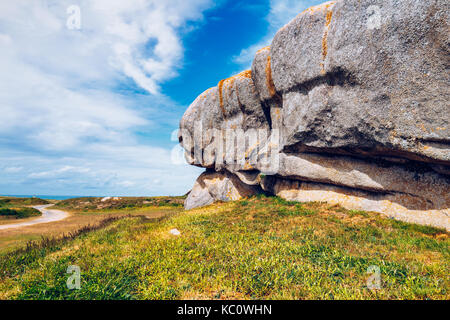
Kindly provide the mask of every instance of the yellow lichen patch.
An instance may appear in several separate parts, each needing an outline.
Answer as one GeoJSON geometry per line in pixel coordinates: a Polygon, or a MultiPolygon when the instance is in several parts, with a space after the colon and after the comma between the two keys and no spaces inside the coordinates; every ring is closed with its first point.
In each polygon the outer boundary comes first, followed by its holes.
{"type": "Polygon", "coordinates": [[[225,81],[226,80],[221,80],[218,85],[219,97],[219,104],[223,114],[225,114],[224,104],[223,99],[223,85],[225,81]]]}
{"type": "Polygon", "coordinates": [[[390,136],[391,140],[394,139],[396,139],[398,134],[397,133],[395,130],[393,130],[390,132],[390,136]]]}
{"type": "Polygon", "coordinates": [[[334,1],[333,3],[329,3],[324,7],[327,11],[326,12],[326,17],[324,29],[324,34],[322,40],[322,62],[320,63],[321,73],[325,74],[324,62],[327,56],[328,52],[328,46],[327,41],[329,29],[330,24],[332,19],[333,13],[331,9],[329,9],[330,6],[334,4],[334,1]]]}
{"type": "MultiPolygon", "coordinates": [[[[237,78],[251,78],[251,70],[247,70],[243,71],[238,74],[228,78],[220,81],[219,83],[219,87],[220,86],[222,82],[222,85],[227,82],[232,84],[237,78]]],[[[220,87],[219,88],[220,90],[220,87]]]]}
{"type": "Polygon", "coordinates": [[[251,70],[246,70],[236,75],[226,79],[221,80],[218,85],[219,97],[219,105],[224,116],[225,114],[224,102],[223,91],[224,87],[226,88],[230,88],[234,85],[234,81],[238,78],[251,78],[251,70]]]}
{"type": "Polygon", "coordinates": [[[252,72],[251,74],[251,70],[246,70],[242,72],[237,75],[237,77],[251,78],[252,72]]]}
{"type": "Polygon", "coordinates": [[[275,108],[274,111],[275,116],[277,120],[280,119],[281,115],[280,112],[280,108],[275,108]]]}
{"type": "Polygon", "coordinates": [[[321,11],[326,10],[331,6],[332,6],[337,2],[333,1],[331,1],[315,6],[311,7],[303,11],[301,14],[308,12],[308,13],[312,14],[318,11],[321,11]]]}
{"type": "Polygon", "coordinates": [[[263,51],[270,50],[270,46],[265,46],[267,47],[264,47],[258,50],[256,53],[257,54],[263,51]]]}
{"type": "Polygon", "coordinates": [[[266,85],[269,91],[270,96],[273,97],[275,96],[276,92],[272,76],[271,63],[271,58],[270,54],[267,58],[267,61],[265,69],[266,81],[266,85]]]}
{"type": "Polygon", "coordinates": [[[243,168],[245,170],[251,170],[255,168],[247,161],[246,161],[243,168]]]}
{"type": "Polygon", "coordinates": [[[330,25],[332,17],[333,14],[331,10],[328,10],[326,16],[326,27],[328,27],[330,25]]]}
{"type": "Polygon", "coordinates": [[[419,127],[422,131],[427,133],[427,131],[423,123],[420,123],[419,127]]]}
{"type": "Polygon", "coordinates": [[[322,58],[325,59],[327,55],[328,50],[327,43],[327,38],[328,34],[329,26],[331,22],[332,16],[333,14],[331,10],[327,12],[326,17],[326,21],[324,35],[322,43],[322,58]]]}
{"type": "Polygon", "coordinates": [[[325,73],[324,63],[322,62],[319,64],[320,66],[321,71],[320,71],[323,76],[326,72],[325,73]]]}
{"type": "Polygon", "coordinates": [[[240,199],[242,198],[238,191],[230,186],[229,184],[228,186],[226,196],[229,200],[235,201],[240,199]]]}
{"type": "MultiPolygon", "coordinates": [[[[298,14],[296,18],[305,14],[308,13],[311,15],[319,11],[327,10],[337,2],[335,1],[330,1],[320,5],[314,6],[311,7],[305,10],[298,14]]],[[[289,23],[280,28],[279,31],[279,32],[285,29],[289,24],[289,23]]]]}

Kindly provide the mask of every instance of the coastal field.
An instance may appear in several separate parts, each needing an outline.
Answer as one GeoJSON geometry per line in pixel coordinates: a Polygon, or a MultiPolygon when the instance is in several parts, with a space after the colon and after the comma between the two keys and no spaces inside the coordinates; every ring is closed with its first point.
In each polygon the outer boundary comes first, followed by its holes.
{"type": "MultiPolygon", "coordinates": [[[[177,212],[182,210],[183,197],[162,197],[142,198],[136,197],[114,198],[108,198],[90,197],[69,199],[61,201],[51,200],[46,200],[35,198],[20,198],[4,197],[0,199],[0,205],[3,198],[8,200],[9,205],[4,207],[19,206],[24,209],[37,211],[36,217],[40,212],[30,207],[45,204],[53,204],[52,209],[62,210],[69,213],[69,217],[61,221],[5,230],[0,230],[0,253],[10,252],[30,244],[30,242],[38,242],[44,239],[52,239],[59,238],[75,234],[81,230],[92,230],[100,228],[105,225],[106,222],[127,216],[143,216],[147,218],[155,218],[163,216],[170,213],[177,212]]],[[[29,221],[30,218],[26,219],[17,217],[4,217],[0,216],[0,225],[6,225],[10,223],[19,223],[29,221]]]]}
{"type": "Polygon", "coordinates": [[[184,212],[182,205],[183,197],[108,199],[104,201],[100,198],[73,199],[59,202],[56,208],[70,212],[71,216],[63,221],[24,229],[21,234],[12,231],[0,233],[0,299],[450,299],[449,269],[450,265],[449,234],[444,230],[399,222],[371,212],[351,211],[321,203],[296,203],[262,195],[231,203],[220,203],[184,212]],[[80,289],[69,289],[67,285],[69,265],[80,269],[80,289]]]}

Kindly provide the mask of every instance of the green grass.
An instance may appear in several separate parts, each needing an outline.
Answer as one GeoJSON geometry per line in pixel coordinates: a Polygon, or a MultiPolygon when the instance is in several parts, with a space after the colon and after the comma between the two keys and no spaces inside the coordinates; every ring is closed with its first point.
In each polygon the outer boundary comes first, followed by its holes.
{"type": "Polygon", "coordinates": [[[5,208],[23,206],[28,206],[43,205],[51,203],[46,200],[37,198],[24,198],[4,197],[0,197],[0,208],[5,208]]]}
{"type": "Polygon", "coordinates": [[[4,197],[0,197],[0,217],[9,218],[14,218],[19,219],[38,216],[42,215],[39,210],[29,207],[30,206],[49,204],[49,202],[45,200],[37,198],[26,198],[4,197]]]}
{"type": "Polygon", "coordinates": [[[450,258],[448,233],[443,230],[397,222],[374,213],[350,211],[320,203],[306,204],[286,201],[275,197],[258,196],[233,203],[220,203],[154,220],[143,217],[131,217],[112,222],[98,230],[78,234],[72,237],[31,245],[26,249],[0,256],[0,297],[6,299],[244,299],[450,299],[449,276],[450,258]],[[69,275],[65,272],[70,264],[81,268],[81,290],[68,290],[65,284],[69,275]],[[366,285],[368,267],[376,265],[381,269],[382,286],[380,290],[369,290],[366,285]],[[181,237],[172,236],[168,231],[174,227],[181,231],[181,237]]]}
{"type": "Polygon", "coordinates": [[[69,210],[79,212],[89,212],[96,211],[103,212],[115,210],[143,208],[156,207],[174,207],[182,208],[185,198],[185,197],[182,196],[178,197],[121,197],[117,199],[111,198],[105,201],[104,198],[98,197],[86,197],[69,199],[58,202],[54,207],[56,209],[69,210]]]}

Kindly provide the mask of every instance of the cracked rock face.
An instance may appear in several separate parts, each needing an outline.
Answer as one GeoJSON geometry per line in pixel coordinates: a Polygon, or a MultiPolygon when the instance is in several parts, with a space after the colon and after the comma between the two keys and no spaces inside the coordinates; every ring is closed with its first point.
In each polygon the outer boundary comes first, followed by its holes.
{"type": "Polygon", "coordinates": [[[223,197],[223,192],[216,192],[223,182],[199,183],[205,176],[200,177],[186,201],[186,209],[211,203],[215,200],[231,200],[263,190],[290,200],[307,201],[326,201],[352,209],[377,211],[398,219],[450,229],[450,87],[450,53],[449,22],[450,2],[443,0],[416,1],[412,0],[338,0],[308,9],[277,32],[271,45],[257,52],[251,69],[229,79],[224,80],[198,97],[187,110],[180,123],[180,142],[186,152],[186,159],[190,164],[208,168],[208,175],[217,174],[236,187],[232,197],[223,197]]]}

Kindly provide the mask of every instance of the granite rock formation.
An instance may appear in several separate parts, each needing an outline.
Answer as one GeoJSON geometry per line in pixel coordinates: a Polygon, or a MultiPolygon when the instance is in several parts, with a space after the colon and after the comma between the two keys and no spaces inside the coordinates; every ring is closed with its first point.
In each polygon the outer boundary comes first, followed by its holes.
{"type": "Polygon", "coordinates": [[[325,201],[348,208],[380,212],[398,219],[450,229],[450,87],[450,53],[449,22],[450,2],[443,0],[336,0],[306,10],[277,32],[270,46],[257,51],[251,70],[220,82],[217,86],[204,92],[192,103],[181,120],[179,138],[189,163],[208,169],[197,181],[184,206],[188,209],[218,201],[235,200],[261,191],[297,201],[325,201]]]}

